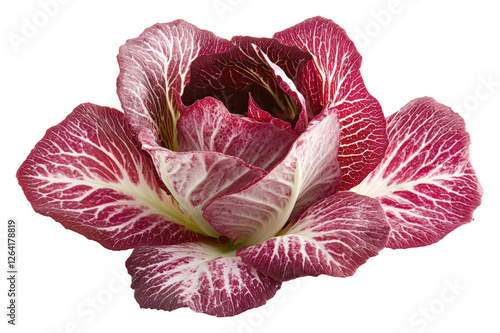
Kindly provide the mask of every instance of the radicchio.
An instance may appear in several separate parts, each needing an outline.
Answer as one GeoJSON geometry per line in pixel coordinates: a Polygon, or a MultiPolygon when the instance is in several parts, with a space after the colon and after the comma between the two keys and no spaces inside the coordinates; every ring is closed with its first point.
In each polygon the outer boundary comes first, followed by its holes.
{"type": "Polygon", "coordinates": [[[361,56],[343,29],[331,21],[317,16],[267,38],[238,36],[227,41],[182,20],[152,26],[120,48],[117,88],[124,112],[91,104],[80,104],[63,122],[49,129],[17,171],[19,183],[34,209],[111,250],[135,249],[126,263],[139,306],[170,311],[182,307],[217,316],[232,316],[264,304],[288,280],[309,275],[349,276],[385,247],[404,248],[432,244],[460,225],[469,222],[483,192],[469,160],[469,138],[462,119],[450,109],[429,98],[416,99],[386,120],[376,99],[369,94],[360,75],[361,56]]]}

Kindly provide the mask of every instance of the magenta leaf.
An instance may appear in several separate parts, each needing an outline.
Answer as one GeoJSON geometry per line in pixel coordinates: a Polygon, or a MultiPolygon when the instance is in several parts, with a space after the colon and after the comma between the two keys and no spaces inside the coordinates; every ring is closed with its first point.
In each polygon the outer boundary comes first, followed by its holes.
{"type": "Polygon", "coordinates": [[[261,109],[253,99],[249,93],[248,110],[247,117],[263,122],[272,124],[286,130],[291,129],[291,124],[287,122],[277,118],[273,117],[270,113],[266,111],[261,109]]]}
{"type": "Polygon", "coordinates": [[[241,190],[225,195],[213,201],[205,208],[203,216],[217,231],[231,239],[236,243],[243,243],[249,245],[261,242],[274,235],[284,227],[289,218],[305,207],[334,193],[340,181],[340,169],[336,160],[338,143],[338,120],[334,113],[325,111],[322,115],[313,120],[307,130],[296,140],[287,156],[266,175],[241,190]]]}
{"type": "Polygon", "coordinates": [[[210,202],[227,193],[239,190],[251,182],[268,173],[260,168],[249,165],[240,159],[215,152],[194,151],[190,152],[173,152],[167,149],[159,147],[151,147],[146,144],[142,147],[151,154],[157,171],[167,188],[183,210],[199,228],[203,234],[217,238],[221,235],[202,217],[203,210],[210,202]]]}
{"type": "Polygon", "coordinates": [[[178,137],[179,151],[209,151],[237,157],[249,164],[266,170],[271,168],[287,154],[298,134],[290,129],[284,129],[271,123],[263,122],[230,114],[222,102],[212,98],[208,97],[187,108],[178,121],[178,137]]]}
{"type": "Polygon", "coordinates": [[[185,214],[174,200],[161,189],[156,179],[153,163],[142,150],[126,124],[123,114],[116,110],[91,104],[81,104],[64,121],[48,130],[45,136],[35,147],[18,171],[17,176],[26,196],[36,212],[48,216],[61,223],[67,228],[98,242],[107,248],[115,250],[127,249],[142,245],[172,244],[200,239],[202,236],[194,232],[199,229],[185,214]]]}
{"type": "Polygon", "coordinates": [[[171,311],[178,308],[187,307],[195,311],[217,316],[233,316],[252,308],[264,305],[269,298],[273,297],[282,283],[260,273],[252,267],[242,262],[240,258],[234,256],[235,251],[227,251],[221,246],[215,246],[200,242],[192,242],[173,246],[139,247],[135,249],[126,263],[129,273],[132,277],[132,287],[135,291],[135,297],[141,307],[171,311]]]}
{"type": "MultiPolygon", "coordinates": [[[[248,107],[250,93],[257,105],[270,113],[276,118],[295,124],[303,108],[300,94],[290,79],[286,79],[286,73],[268,57],[253,41],[258,43],[259,39],[243,37],[236,40],[238,44],[226,52],[200,57],[194,61],[191,70],[191,78],[182,97],[183,102],[187,105],[191,105],[196,101],[208,96],[217,98],[223,102],[231,113],[240,114],[246,114],[248,107]],[[274,65],[277,68],[271,68],[270,64],[274,65]]],[[[279,52],[289,54],[288,63],[284,64],[285,68],[296,68],[295,63],[310,57],[298,49],[283,45],[271,40],[267,42],[259,42],[264,45],[273,44],[278,44],[284,49],[279,52]]]]}
{"type": "Polygon", "coordinates": [[[304,97],[298,90],[291,78],[286,74],[284,70],[270,59],[268,55],[261,50],[257,45],[253,45],[255,51],[259,54],[260,58],[264,60],[267,64],[280,88],[289,96],[292,97],[295,102],[295,104],[297,115],[292,116],[292,122],[294,125],[294,129],[299,132],[303,132],[307,127],[309,119],[308,111],[306,107],[306,103],[304,97]]]}
{"type": "Polygon", "coordinates": [[[199,56],[221,52],[227,50],[234,44],[217,36],[208,31],[199,29],[193,25],[182,20],[177,20],[170,23],[162,24],[157,24],[145,30],[139,37],[129,40],[120,49],[118,60],[120,67],[120,74],[117,81],[118,94],[128,121],[135,135],[144,130],[154,140],[170,149],[176,150],[176,122],[182,112],[182,106],[180,99],[186,85],[190,78],[190,67],[193,61],[199,56]]]}
{"type": "Polygon", "coordinates": [[[237,250],[237,255],[245,262],[261,272],[278,280],[284,281],[307,275],[316,276],[323,274],[339,277],[344,277],[353,275],[358,267],[365,263],[371,257],[377,255],[379,251],[385,247],[390,229],[387,223],[383,210],[377,200],[350,192],[340,192],[309,207],[297,216],[279,236],[271,238],[261,243],[237,250]]]}
{"type": "Polygon", "coordinates": [[[391,248],[405,248],[423,246],[437,242],[457,227],[472,220],[472,213],[481,202],[482,188],[469,161],[469,147],[470,141],[463,119],[449,108],[427,97],[413,100],[396,113],[390,116],[387,120],[389,143],[386,156],[378,167],[357,187],[352,191],[376,198],[381,204],[385,211],[392,230],[387,246],[391,248]]]}
{"type": "Polygon", "coordinates": [[[343,29],[330,20],[318,16],[307,20],[295,26],[275,34],[274,38],[286,45],[295,46],[312,55],[312,60],[302,67],[295,80],[298,88],[306,98],[308,111],[318,114],[325,106],[334,107],[337,111],[340,123],[341,134],[338,160],[342,170],[342,181],[339,190],[346,190],[356,185],[363,180],[366,175],[375,168],[383,157],[387,144],[387,140],[384,115],[377,100],[370,95],[366,89],[360,73],[361,57],[343,29]]]}
{"type": "Polygon", "coordinates": [[[286,74],[286,76],[292,79],[296,77],[304,64],[311,60],[311,54],[308,53],[295,46],[291,46],[280,43],[277,39],[269,38],[258,38],[246,36],[236,36],[231,39],[232,42],[243,50],[249,49],[253,45],[258,47],[263,53],[267,55],[270,61],[280,67],[286,74]]]}

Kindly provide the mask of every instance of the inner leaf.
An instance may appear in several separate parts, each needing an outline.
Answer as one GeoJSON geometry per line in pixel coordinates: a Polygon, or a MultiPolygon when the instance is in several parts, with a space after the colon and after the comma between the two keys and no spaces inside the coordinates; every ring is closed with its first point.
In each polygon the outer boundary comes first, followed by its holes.
{"type": "MultiPolygon", "coordinates": [[[[212,55],[200,56],[193,63],[191,67],[190,80],[186,87],[182,96],[182,102],[186,105],[191,105],[197,101],[209,96],[221,100],[229,111],[234,114],[247,115],[250,94],[253,101],[262,109],[268,112],[274,117],[295,125],[301,109],[294,97],[283,90],[275,73],[269,64],[269,58],[265,51],[255,45],[254,41],[265,46],[265,40],[243,37],[237,40],[239,44],[226,52],[212,55]]],[[[289,61],[299,61],[293,58],[289,61]]]]}

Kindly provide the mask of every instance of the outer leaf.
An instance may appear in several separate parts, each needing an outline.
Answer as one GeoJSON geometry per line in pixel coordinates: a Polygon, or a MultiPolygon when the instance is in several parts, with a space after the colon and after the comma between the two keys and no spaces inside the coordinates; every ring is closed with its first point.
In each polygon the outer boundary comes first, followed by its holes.
{"type": "Polygon", "coordinates": [[[221,235],[203,218],[202,213],[204,207],[217,198],[227,193],[241,189],[249,183],[267,173],[263,170],[249,165],[237,158],[213,152],[205,152],[199,151],[180,153],[173,152],[164,148],[152,147],[146,144],[142,147],[151,154],[157,170],[161,178],[178,203],[202,231],[206,235],[217,238],[221,235]]]}
{"type": "Polygon", "coordinates": [[[469,160],[469,147],[470,141],[463,119],[449,108],[428,97],[413,100],[400,110],[387,119],[389,144],[386,156],[381,163],[354,191],[378,199],[385,211],[392,229],[388,245],[392,248],[405,248],[429,245],[436,242],[459,226],[472,220],[472,213],[481,201],[482,189],[469,160]]]}
{"type": "Polygon", "coordinates": [[[186,85],[190,78],[190,67],[194,59],[202,55],[218,53],[229,49],[233,44],[226,40],[217,37],[211,32],[199,29],[193,25],[181,20],[177,20],[170,23],[162,24],[157,24],[147,29],[137,38],[129,40],[120,49],[118,60],[120,67],[120,74],[117,82],[118,94],[127,118],[135,134],[145,130],[152,140],[161,144],[170,149],[176,150],[176,122],[182,112],[182,106],[180,99],[186,85]]]}
{"type": "Polygon", "coordinates": [[[100,243],[107,248],[117,250],[132,248],[141,245],[171,244],[200,239],[201,235],[194,232],[199,230],[196,226],[183,212],[173,198],[165,193],[157,183],[152,162],[140,149],[139,145],[126,125],[123,114],[116,110],[91,104],[81,104],[64,121],[48,130],[45,136],[35,147],[17,172],[17,176],[26,196],[36,212],[51,217],[66,227],[100,243]]]}
{"type": "Polygon", "coordinates": [[[390,228],[387,223],[383,210],[377,200],[350,192],[340,192],[311,206],[301,213],[278,237],[274,237],[253,246],[243,248],[237,251],[237,256],[241,257],[243,261],[267,275],[283,281],[307,275],[315,276],[323,274],[339,277],[346,277],[354,274],[357,268],[385,247],[390,228]]]}
{"type": "Polygon", "coordinates": [[[276,126],[272,123],[261,122],[253,119],[230,114],[222,102],[208,97],[190,106],[178,121],[178,133],[179,151],[209,151],[237,157],[249,164],[264,169],[270,169],[286,155],[298,135],[296,132],[276,126]]]}
{"type": "Polygon", "coordinates": [[[203,215],[218,232],[232,239],[236,243],[243,242],[248,245],[259,243],[274,235],[285,225],[289,218],[305,207],[334,193],[340,181],[340,169],[336,160],[338,143],[338,123],[336,114],[326,112],[312,121],[308,129],[296,140],[287,156],[274,168],[268,174],[239,191],[225,195],[215,200],[206,207],[203,215]]]}
{"type": "Polygon", "coordinates": [[[240,258],[234,256],[234,251],[228,253],[219,248],[199,242],[171,246],[143,247],[136,248],[126,263],[129,273],[132,277],[132,286],[135,290],[135,297],[142,308],[150,308],[170,311],[183,307],[188,307],[195,311],[217,316],[233,316],[249,309],[263,305],[267,300],[273,296],[280,287],[281,283],[258,272],[250,266],[242,262],[240,258]]]}
{"type": "Polygon", "coordinates": [[[295,26],[275,34],[274,38],[286,45],[295,46],[312,55],[312,61],[303,66],[295,79],[298,88],[305,97],[308,103],[307,108],[316,114],[329,104],[337,109],[341,131],[338,161],[342,169],[342,181],[339,190],[347,190],[362,181],[367,174],[375,168],[383,157],[387,144],[387,140],[384,116],[378,101],[369,94],[365,87],[359,70],[361,63],[361,58],[353,43],[347,36],[344,30],[331,21],[320,17],[316,17],[307,20],[295,26]]]}

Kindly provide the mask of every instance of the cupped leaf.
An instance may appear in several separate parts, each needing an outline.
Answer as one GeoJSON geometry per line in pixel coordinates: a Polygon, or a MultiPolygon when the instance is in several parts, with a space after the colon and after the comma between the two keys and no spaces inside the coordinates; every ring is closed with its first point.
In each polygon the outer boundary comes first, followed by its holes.
{"type": "Polygon", "coordinates": [[[314,17],[281,32],[275,33],[274,38],[285,45],[294,46],[312,55],[312,60],[302,66],[294,80],[307,101],[307,108],[313,115],[319,113],[327,105],[335,106],[339,118],[341,131],[338,161],[342,169],[342,182],[338,190],[346,190],[360,183],[368,173],[376,167],[383,157],[387,146],[385,119],[378,101],[369,94],[365,86],[360,73],[361,57],[343,29],[330,20],[319,17],[314,17]]]}
{"type": "Polygon", "coordinates": [[[90,104],[81,104],[64,121],[48,130],[45,136],[35,147],[17,172],[19,183],[36,212],[48,216],[61,223],[65,227],[98,242],[107,248],[115,250],[127,249],[142,245],[172,244],[201,239],[200,230],[181,209],[175,200],[161,189],[156,179],[154,166],[148,156],[144,153],[125,122],[123,114],[117,110],[90,104]]]}
{"type": "Polygon", "coordinates": [[[255,245],[238,249],[237,254],[243,261],[259,271],[280,281],[284,281],[307,275],[316,276],[323,274],[339,277],[344,277],[353,275],[358,267],[365,263],[371,257],[377,255],[379,251],[385,247],[390,229],[381,206],[375,199],[349,192],[340,192],[309,207],[297,216],[284,231],[280,232],[280,236],[274,237],[255,245]]]}
{"type": "MultiPolygon", "coordinates": [[[[268,55],[253,42],[258,40],[248,37],[232,40],[237,44],[226,52],[200,57],[194,61],[191,70],[191,78],[182,97],[183,101],[187,106],[207,96],[214,97],[222,101],[231,113],[240,114],[246,114],[249,102],[249,93],[258,105],[276,118],[295,124],[303,108],[302,101],[298,97],[299,93],[291,80],[287,80],[285,72],[270,59],[268,55]],[[271,68],[269,64],[275,64],[276,68],[271,68]],[[278,73],[277,68],[284,74],[278,73]]],[[[299,66],[295,64],[310,56],[295,48],[279,44],[284,50],[280,50],[283,55],[287,54],[290,58],[282,65],[292,68],[299,66]]],[[[269,39],[269,43],[280,44],[275,41],[269,39]]],[[[264,41],[259,44],[267,45],[264,41]]]]}
{"type": "Polygon", "coordinates": [[[312,55],[295,46],[290,46],[280,42],[276,39],[272,38],[258,38],[247,36],[235,36],[230,41],[245,51],[256,46],[268,57],[270,61],[280,67],[285,72],[287,77],[291,78],[295,78],[305,63],[312,59],[312,55]]]}
{"type": "Polygon", "coordinates": [[[261,50],[256,44],[252,45],[256,52],[267,64],[279,86],[288,96],[292,97],[295,102],[295,110],[296,114],[291,114],[290,118],[291,118],[295,130],[300,133],[304,131],[307,127],[309,119],[308,111],[306,108],[306,103],[302,94],[300,93],[292,80],[278,64],[272,61],[266,53],[261,50]]]}
{"type": "Polygon", "coordinates": [[[211,203],[204,209],[203,216],[217,231],[233,240],[234,243],[255,244],[261,242],[273,236],[284,227],[289,218],[313,203],[331,195],[335,192],[340,182],[340,169],[336,160],[338,143],[338,121],[335,113],[326,111],[311,122],[309,128],[296,140],[287,156],[266,175],[238,191],[222,196],[211,203]]]}
{"type": "Polygon", "coordinates": [[[171,311],[183,307],[188,307],[195,311],[221,317],[226,316],[233,316],[250,309],[265,304],[268,299],[274,296],[282,283],[260,273],[252,267],[242,262],[240,258],[234,256],[234,251],[226,251],[220,246],[215,246],[200,242],[195,242],[170,246],[140,247],[135,249],[126,264],[129,273],[132,277],[132,287],[135,291],[135,297],[141,307],[171,311]]]}
{"type": "MultiPolygon", "coordinates": [[[[143,144],[143,148],[150,153],[154,162],[156,169],[164,183],[172,195],[186,213],[202,231],[206,235],[217,238],[221,235],[202,217],[203,210],[210,202],[227,193],[239,190],[251,182],[264,176],[267,172],[259,168],[249,165],[240,159],[230,156],[215,152],[196,151],[190,152],[173,152],[164,148],[143,144]]],[[[146,138],[143,142],[147,142],[146,138]]]]}
{"type": "Polygon", "coordinates": [[[225,51],[234,45],[230,42],[216,36],[211,32],[199,29],[195,26],[182,20],[178,20],[165,24],[157,24],[147,29],[137,38],[128,40],[120,49],[118,57],[120,68],[120,74],[117,81],[118,94],[127,119],[135,134],[145,131],[155,141],[163,146],[173,150],[177,149],[176,122],[182,111],[182,105],[180,98],[190,78],[190,66],[195,59],[202,55],[212,54],[225,51]]]}
{"type": "Polygon", "coordinates": [[[391,248],[405,248],[423,246],[434,243],[459,226],[471,221],[473,212],[481,202],[482,188],[469,161],[469,147],[470,141],[463,119],[449,108],[428,97],[413,100],[387,119],[389,144],[386,155],[379,166],[357,187],[352,191],[376,198],[381,204],[385,211],[392,230],[387,246],[391,248]]]}
{"type": "Polygon", "coordinates": [[[208,97],[187,108],[178,122],[178,135],[179,151],[205,151],[216,152],[240,158],[247,163],[262,169],[269,169],[283,159],[298,136],[296,132],[289,129],[284,129],[271,123],[263,122],[249,118],[230,114],[223,103],[210,97],[208,97]]]}

